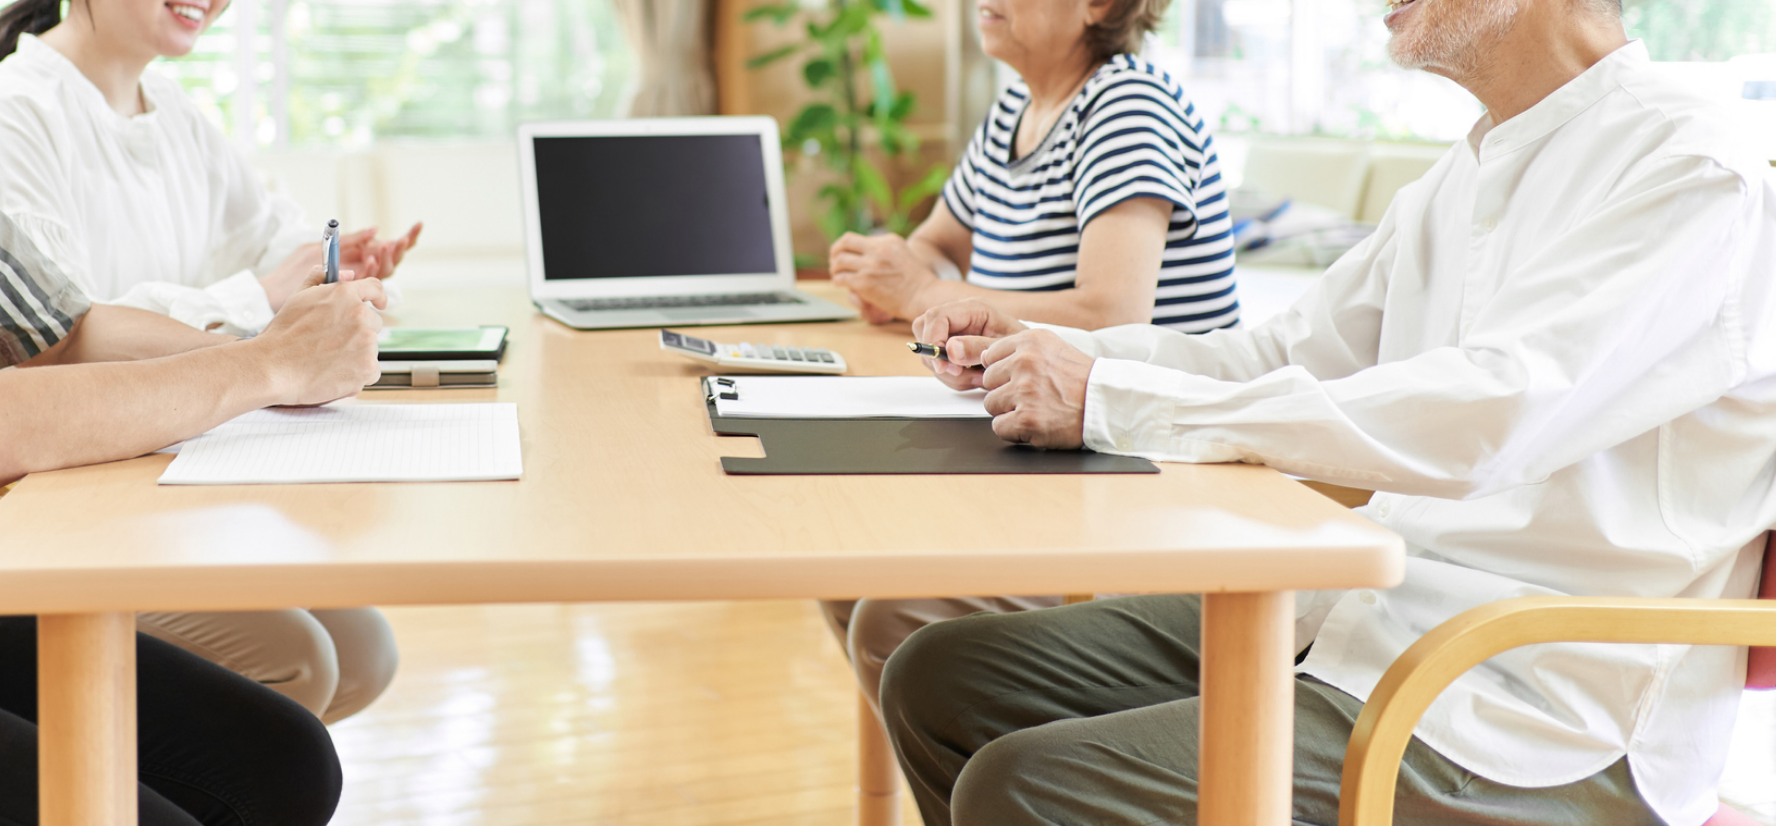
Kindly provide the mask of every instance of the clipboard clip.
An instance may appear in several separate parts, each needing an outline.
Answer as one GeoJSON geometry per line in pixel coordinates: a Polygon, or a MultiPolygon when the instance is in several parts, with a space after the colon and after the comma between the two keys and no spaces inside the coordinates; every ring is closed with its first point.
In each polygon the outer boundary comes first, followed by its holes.
{"type": "Polygon", "coordinates": [[[704,378],[704,385],[706,400],[712,402],[719,400],[739,401],[739,395],[736,382],[731,379],[720,377],[704,378]]]}

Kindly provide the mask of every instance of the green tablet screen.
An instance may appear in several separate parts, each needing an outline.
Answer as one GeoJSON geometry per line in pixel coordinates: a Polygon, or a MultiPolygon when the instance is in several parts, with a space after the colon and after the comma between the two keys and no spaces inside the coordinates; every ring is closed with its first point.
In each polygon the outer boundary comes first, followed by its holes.
{"type": "MultiPolygon", "coordinates": [[[[397,328],[382,329],[378,338],[379,350],[386,352],[397,351],[473,351],[488,349],[489,331],[475,328],[449,329],[397,328]]],[[[495,335],[490,343],[497,343],[498,339],[495,335]]]]}

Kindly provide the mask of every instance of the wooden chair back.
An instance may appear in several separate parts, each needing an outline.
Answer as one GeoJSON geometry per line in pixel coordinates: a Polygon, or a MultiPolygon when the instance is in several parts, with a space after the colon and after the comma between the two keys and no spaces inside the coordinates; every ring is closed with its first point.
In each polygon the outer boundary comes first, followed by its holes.
{"type": "MultiPolygon", "coordinates": [[[[1776,689],[1776,647],[1750,647],[1747,665],[1747,688],[1765,690],[1776,689]]],[[[1758,598],[1776,600],[1776,532],[1766,533],[1766,551],[1763,563],[1758,598]]]]}

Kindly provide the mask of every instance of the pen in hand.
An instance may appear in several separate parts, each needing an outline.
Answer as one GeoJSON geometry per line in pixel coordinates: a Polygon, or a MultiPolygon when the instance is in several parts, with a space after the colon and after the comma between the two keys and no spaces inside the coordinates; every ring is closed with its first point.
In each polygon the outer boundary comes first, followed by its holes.
{"type": "Polygon", "coordinates": [[[908,342],[907,346],[915,355],[940,359],[948,361],[948,355],[943,345],[931,344],[916,342],[908,342]]]}
{"type": "Polygon", "coordinates": [[[337,283],[339,279],[339,227],[337,219],[330,220],[323,232],[323,245],[325,268],[325,283],[330,284],[337,283]]]}

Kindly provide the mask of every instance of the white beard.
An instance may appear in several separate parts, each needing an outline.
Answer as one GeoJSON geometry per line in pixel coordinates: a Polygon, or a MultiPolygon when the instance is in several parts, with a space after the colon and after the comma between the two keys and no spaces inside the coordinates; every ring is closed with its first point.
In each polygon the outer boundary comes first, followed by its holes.
{"type": "Polygon", "coordinates": [[[1413,11],[1415,19],[1403,30],[1394,34],[1389,43],[1390,57],[1403,68],[1431,70],[1453,77],[1474,76],[1489,61],[1488,48],[1509,32],[1521,8],[1522,0],[1417,0],[1417,4],[1429,6],[1413,11]]]}

